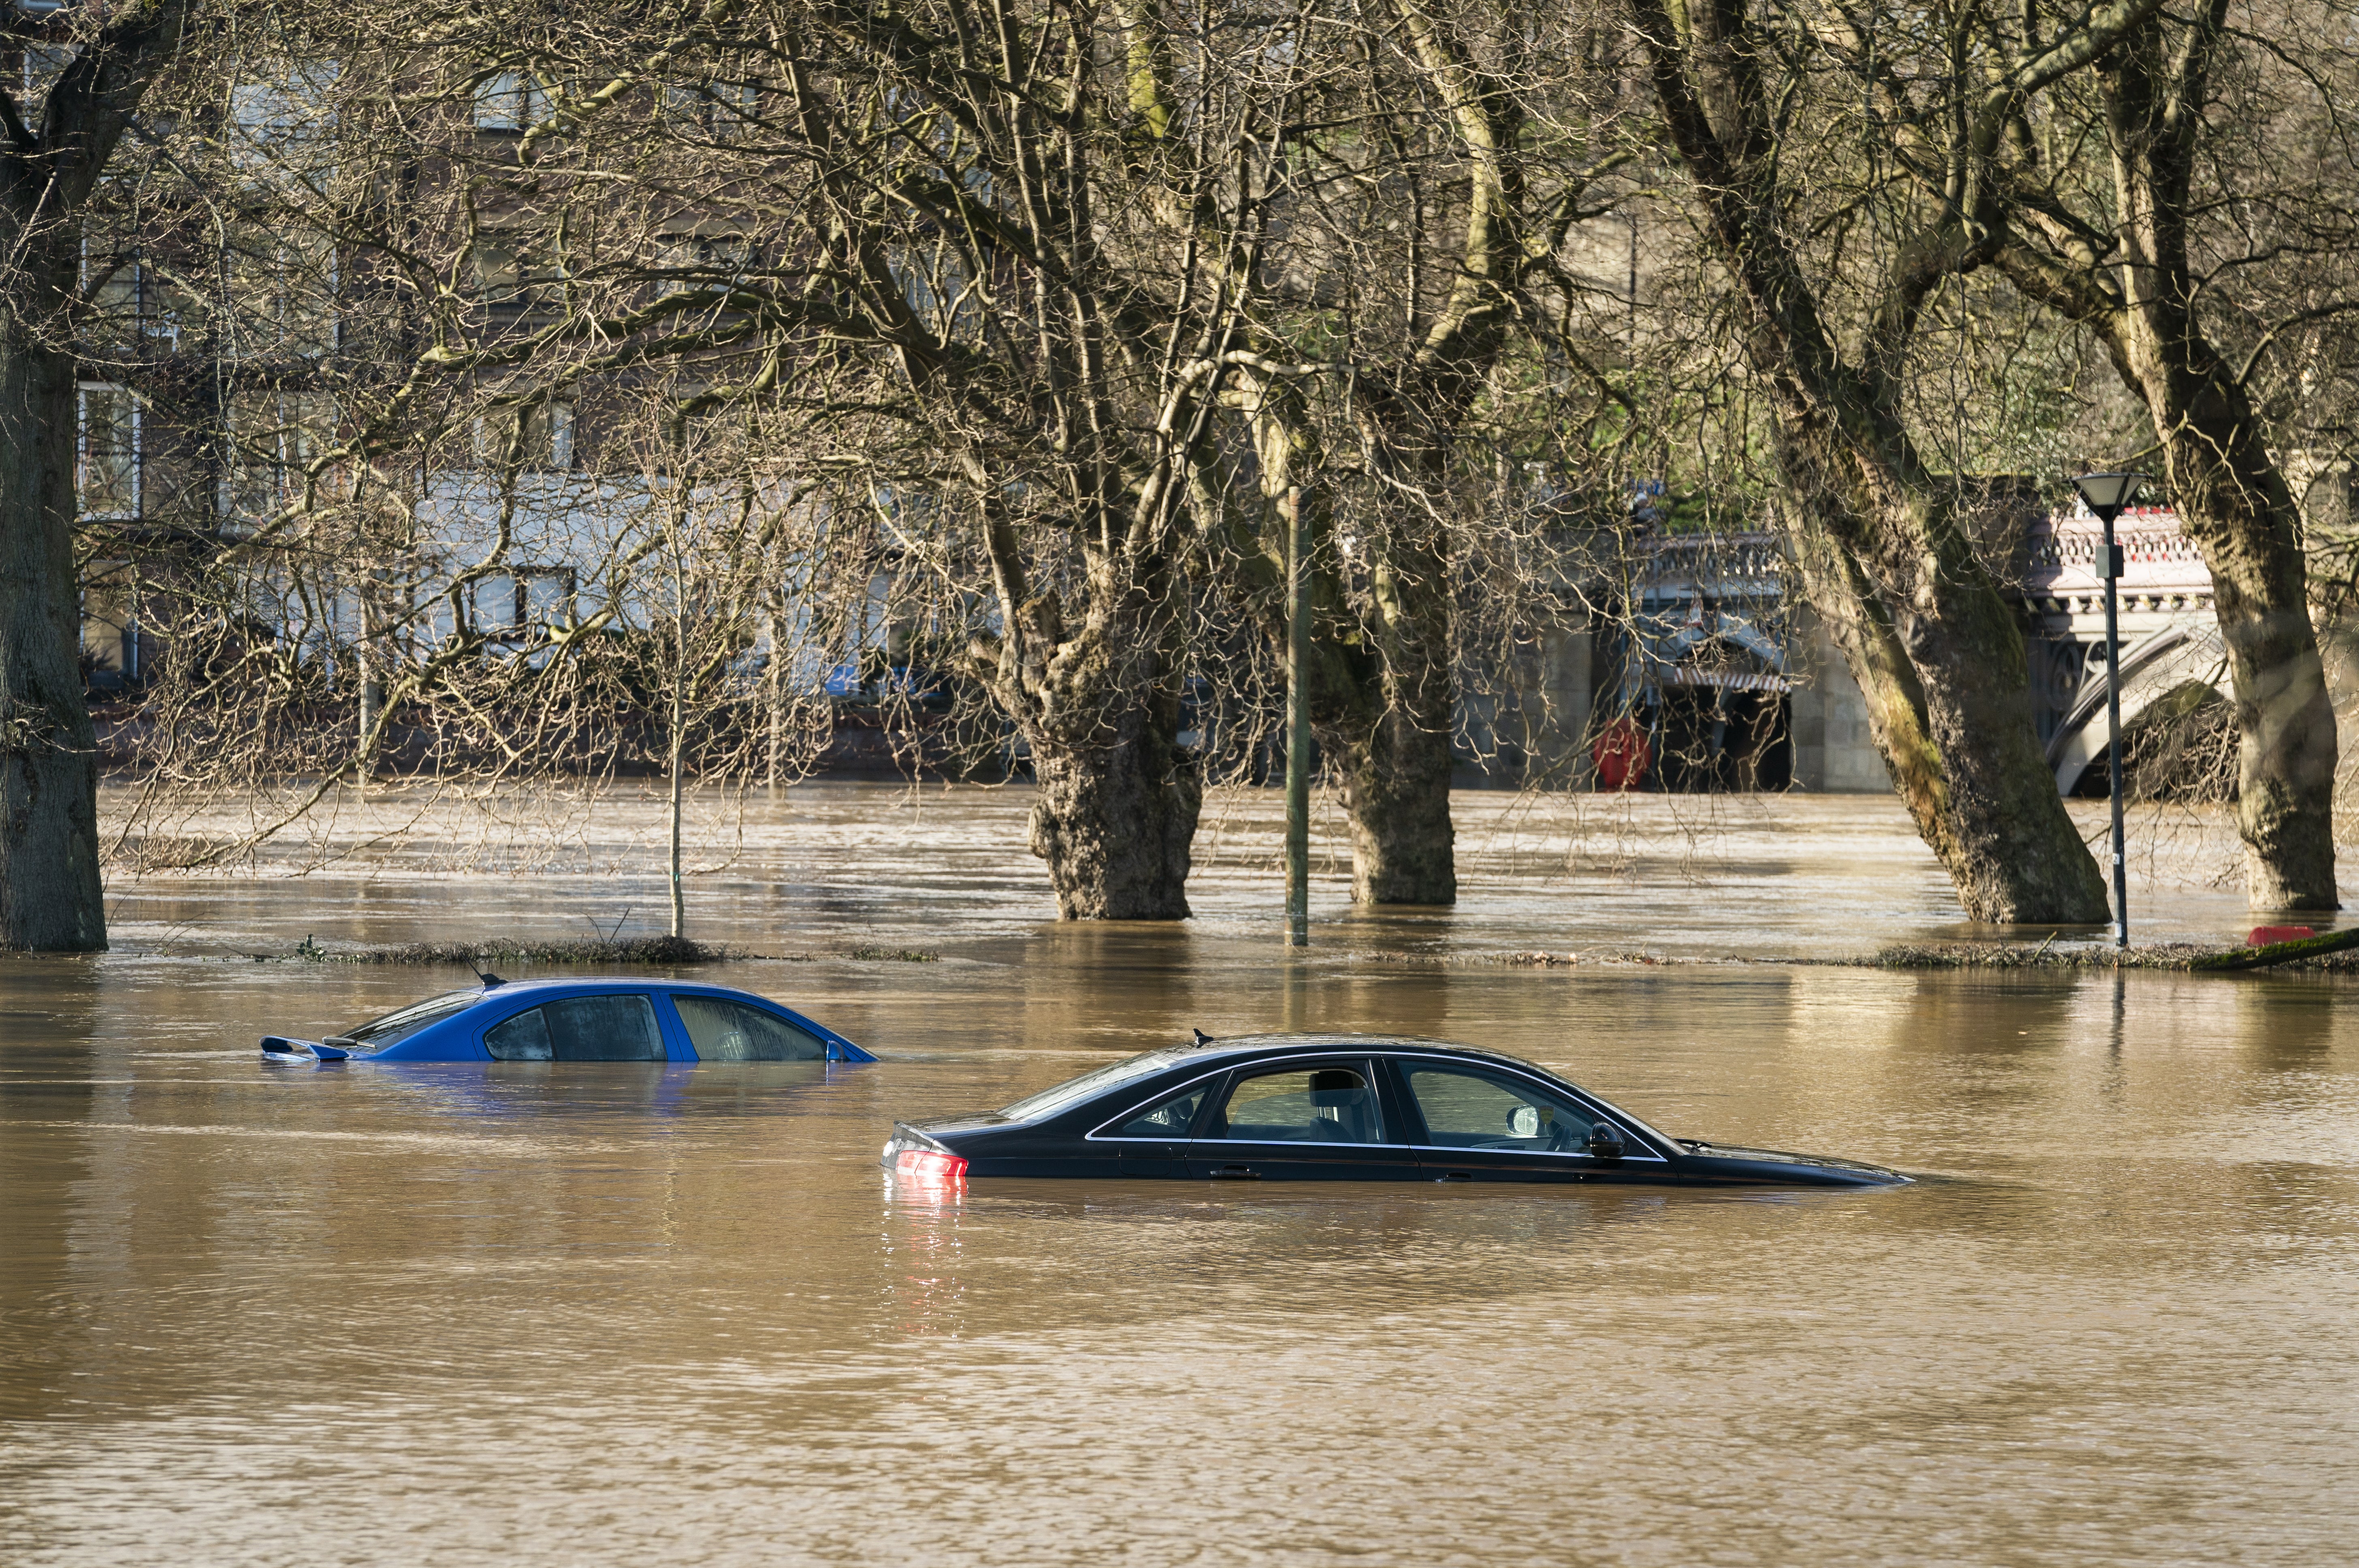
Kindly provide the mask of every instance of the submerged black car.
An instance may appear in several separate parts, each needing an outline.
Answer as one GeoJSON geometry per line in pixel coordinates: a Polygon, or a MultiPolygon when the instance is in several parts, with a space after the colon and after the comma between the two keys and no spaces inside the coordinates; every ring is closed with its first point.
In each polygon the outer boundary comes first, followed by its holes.
{"type": "Polygon", "coordinates": [[[1100,1068],[992,1113],[919,1125],[897,1123],[882,1159],[897,1175],[924,1182],[990,1177],[1077,1177],[1870,1186],[1905,1184],[1909,1178],[1875,1164],[1670,1138],[1580,1088],[1521,1059],[1486,1050],[1417,1040],[1271,1034],[1155,1051],[1100,1068]]]}

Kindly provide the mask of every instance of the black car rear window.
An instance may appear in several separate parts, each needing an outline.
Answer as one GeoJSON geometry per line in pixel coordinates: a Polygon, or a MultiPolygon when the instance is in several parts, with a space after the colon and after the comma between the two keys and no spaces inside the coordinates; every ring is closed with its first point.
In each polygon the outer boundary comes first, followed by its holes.
{"type": "Polygon", "coordinates": [[[1005,1107],[998,1114],[1011,1120],[1031,1120],[1049,1117],[1095,1096],[1153,1075],[1184,1060],[1196,1053],[1190,1047],[1159,1049],[1100,1067],[1005,1107]]]}

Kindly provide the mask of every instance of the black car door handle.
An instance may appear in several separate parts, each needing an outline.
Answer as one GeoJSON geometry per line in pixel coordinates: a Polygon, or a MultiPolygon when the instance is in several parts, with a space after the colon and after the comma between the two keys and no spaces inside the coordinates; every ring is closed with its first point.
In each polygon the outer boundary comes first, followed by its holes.
{"type": "Polygon", "coordinates": [[[1436,1180],[1443,1182],[1470,1182],[1473,1179],[1472,1172],[1453,1171],[1445,1173],[1436,1180]]]}
{"type": "Polygon", "coordinates": [[[1244,1165],[1231,1164],[1222,1166],[1214,1173],[1216,1179],[1260,1179],[1258,1173],[1244,1165]]]}

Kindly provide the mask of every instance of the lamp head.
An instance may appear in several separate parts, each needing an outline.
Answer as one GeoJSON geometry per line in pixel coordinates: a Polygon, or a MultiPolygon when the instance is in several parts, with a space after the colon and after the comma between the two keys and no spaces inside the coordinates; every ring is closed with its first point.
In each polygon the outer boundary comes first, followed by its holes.
{"type": "Polygon", "coordinates": [[[2130,503],[2147,476],[2134,471],[2089,473],[2075,477],[2072,481],[2090,511],[2103,520],[2110,521],[2130,503]]]}

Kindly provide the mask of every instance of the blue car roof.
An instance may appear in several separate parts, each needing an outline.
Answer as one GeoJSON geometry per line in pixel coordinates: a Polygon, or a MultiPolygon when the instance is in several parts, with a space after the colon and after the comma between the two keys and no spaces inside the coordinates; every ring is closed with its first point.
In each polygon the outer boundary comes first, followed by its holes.
{"type": "MultiPolygon", "coordinates": [[[[838,1032],[784,1003],[753,991],[702,980],[656,977],[607,975],[541,977],[507,980],[441,993],[440,998],[422,998],[414,1007],[453,998],[453,1011],[411,1028],[411,1032],[386,1044],[358,1046],[345,1058],[428,1061],[484,1059],[474,1039],[483,1026],[469,1021],[484,1016],[475,1010],[488,1006],[499,1009],[494,1022],[542,1000],[623,992],[644,994],[701,994],[734,999],[786,1014],[823,1042],[830,1059],[852,1062],[872,1061],[875,1058],[838,1032]]],[[[667,1042],[666,1051],[677,1057],[675,1044],[667,1042]]]]}
{"type": "Polygon", "coordinates": [[[483,988],[486,994],[497,993],[503,995],[530,991],[579,989],[588,990],[616,989],[640,990],[658,989],[707,989],[765,1000],[756,993],[708,981],[647,977],[600,976],[596,977],[541,977],[503,981],[496,985],[483,988]]]}

